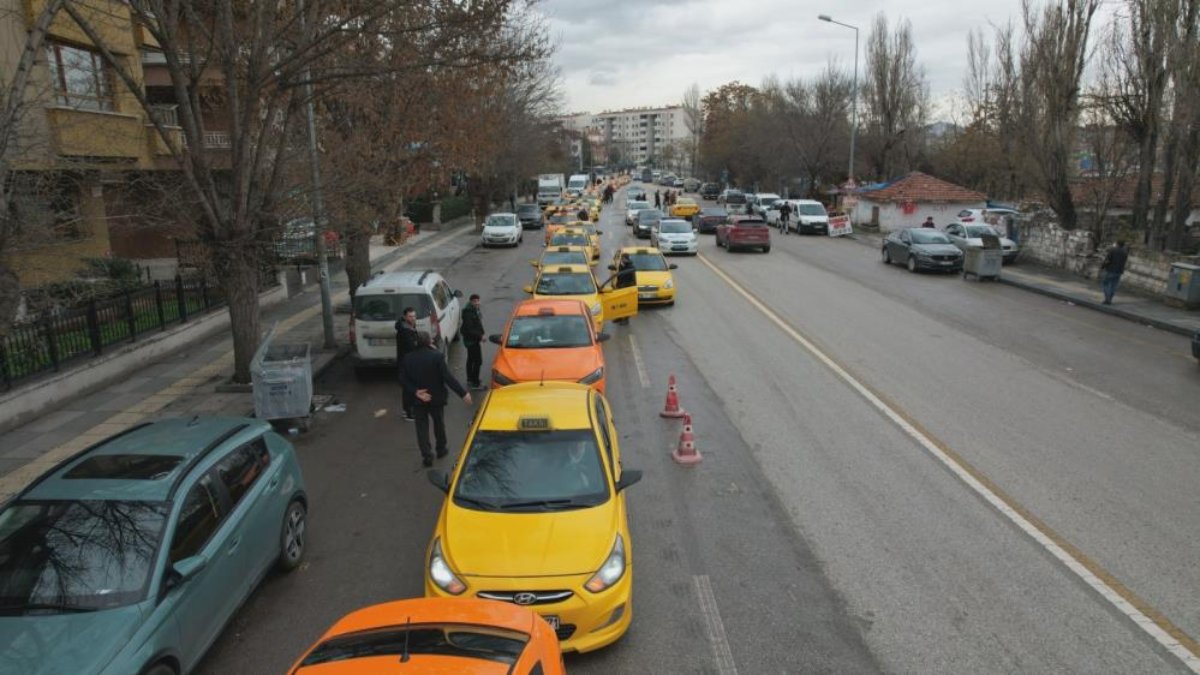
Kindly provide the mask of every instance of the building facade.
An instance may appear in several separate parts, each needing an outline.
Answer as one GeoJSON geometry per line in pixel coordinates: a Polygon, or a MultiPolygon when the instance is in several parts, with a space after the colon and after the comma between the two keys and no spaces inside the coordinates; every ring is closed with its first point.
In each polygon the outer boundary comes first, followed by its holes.
{"type": "Polygon", "coordinates": [[[642,166],[658,166],[676,155],[683,156],[683,145],[690,137],[682,106],[661,107],[632,108],[615,111],[605,111],[597,114],[575,113],[558,118],[564,129],[589,137],[597,162],[642,166]]]}

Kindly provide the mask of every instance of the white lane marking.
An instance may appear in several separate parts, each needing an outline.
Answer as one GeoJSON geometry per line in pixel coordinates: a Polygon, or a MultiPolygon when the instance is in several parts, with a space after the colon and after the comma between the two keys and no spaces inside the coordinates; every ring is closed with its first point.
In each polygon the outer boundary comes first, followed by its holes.
{"type": "Polygon", "coordinates": [[[651,383],[635,337],[632,333],[628,335],[630,347],[632,351],[635,364],[638,375],[642,388],[649,388],[651,383]]]}
{"type": "Polygon", "coordinates": [[[1067,550],[1047,528],[1043,529],[1013,507],[1009,502],[979,480],[957,459],[950,456],[932,439],[907,420],[899,411],[883,400],[738,283],[702,255],[699,259],[733,289],[895,424],[976,493],[1034,540],[1078,577],[1195,673],[1200,673],[1200,654],[1177,640],[1172,631],[1194,643],[1193,639],[1152,608],[1157,620],[1134,604],[1148,605],[1094,563],[1090,566],[1067,550]],[[1097,571],[1112,579],[1113,583],[1101,579],[1097,571]],[[1118,584],[1124,588],[1124,593],[1117,590],[1118,584]]]}
{"type": "Polygon", "coordinates": [[[708,575],[694,575],[693,579],[697,594],[701,613],[703,617],[716,664],[717,672],[723,675],[736,675],[737,670],[708,575]]]}

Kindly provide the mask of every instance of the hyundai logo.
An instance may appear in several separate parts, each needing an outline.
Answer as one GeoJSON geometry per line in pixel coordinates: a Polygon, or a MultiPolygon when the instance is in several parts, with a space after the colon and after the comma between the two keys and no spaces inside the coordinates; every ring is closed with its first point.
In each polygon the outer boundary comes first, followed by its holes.
{"type": "Polygon", "coordinates": [[[528,592],[515,593],[513,597],[513,602],[518,605],[530,605],[535,603],[538,599],[536,594],[528,592]]]}

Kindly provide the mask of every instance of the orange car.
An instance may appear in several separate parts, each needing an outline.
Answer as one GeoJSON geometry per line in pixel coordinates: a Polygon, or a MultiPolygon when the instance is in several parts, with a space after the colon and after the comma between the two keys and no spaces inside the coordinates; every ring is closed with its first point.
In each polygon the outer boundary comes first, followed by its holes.
{"type": "Polygon", "coordinates": [[[583,301],[572,299],[529,299],[517,305],[502,334],[491,335],[489,339],[500,346],[492,365],[492,388],[522,382],[548,380],[562,380],[589,385],[603,394],[606,383],[605,359],[599,343],[609,339],[607,334],[597,333],[588,307],[583,301]]]}
{"type": "Polygon", "coordinates": [[[520,674],[541,673],[563,675],[565,670],[557,636],[548,623],[530,609],[500,601],[450,598],[421,598],[384,603],[357,610],[340,619],[288,671],[294,675],[343,675],[402,673],[520,674]]]}

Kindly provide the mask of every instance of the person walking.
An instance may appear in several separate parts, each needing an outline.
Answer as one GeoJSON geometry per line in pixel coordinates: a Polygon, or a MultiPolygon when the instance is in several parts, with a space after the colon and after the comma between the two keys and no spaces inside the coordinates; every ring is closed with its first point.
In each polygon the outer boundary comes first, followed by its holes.
{"type": "Polygon", "coordinates": [[[790,231],[789,221],[791,212],[791,207],[790,203],[785,201],[780,209],[780,227],[781,233],[786,234],[790,231]]]}
{"type": "MultiPolygon", "coordinates": [[[[397,370],[402,382],[402,371],[405,356],[419,349],[419,342],[415,310],[411,307],[405,307],[401,315],[401,319],[396,322],[397,370]]],[[[402,407],[405,421],[413,421],[413,399],[410,392],[406,390],[402,394],[402,407]]]]}
{"type": "MultiPolygon", "coordinates": [[[[636,268],[628,254],[623,253],[620,260],[613,285],[616,289],[629,287],[637,285],[636,268]]],[[[628,317],[614,320],[615,324],[625,325],[629,323],[628,317]]]]}
{"type": "Polygon", "coordinates": [[[467,351],[466,371],[468,387],[478,390],[483,388],[480,378],[480,371],[482,363],[482,353],[481,344],[485,334],[481,313],[480,298],[479,294],[472,294],[469,298],[469,303],[462,311],[462,333],[463,343],[467,351]]]}
{"type": "Polygon", "coordinates": [[[1103,304],[1111,305],[1122,275],[1125,269],[1128,257],[1128,252],[1125,240],[1119,240],[1114,248],[1108,251],[1100,267],[1103,274],[1101,282],[1104,299],[1103,304]]]}
{"type": "Polygon", "coordinates": [[[417,442],[424,467],[432,467],[435,458],[434,451],[430,449],[429,424],[433,424],[436,458],[446,457],[448,450],[444,414],[448,398],[448,388],[460,396],[466,405],[472,405],[471,395],[451,373],[441,352],[433,347],[431,336],[424,330],[417,335],[421,347],[405,356],[401,376],[405,390],[412,393],[414,400],[413,410],[415,415],[417,442]]]}
{"type": "Polygon", "coordinates": [[[927,216],[926,220],[922,223],[921,228],[927,228],[936,229],[936,226],[931,216],[927,216]]]}
{"type": "Polygon", "coordinates": [[[660,209],[662,205],[661,196],[659,191],[655,189],[654,198],[655,208],[660,209]]]}

